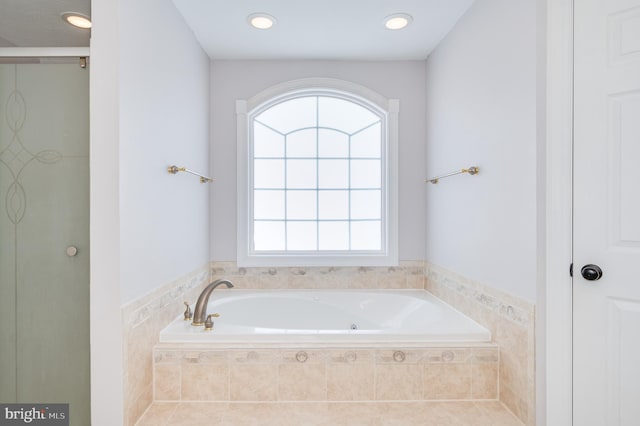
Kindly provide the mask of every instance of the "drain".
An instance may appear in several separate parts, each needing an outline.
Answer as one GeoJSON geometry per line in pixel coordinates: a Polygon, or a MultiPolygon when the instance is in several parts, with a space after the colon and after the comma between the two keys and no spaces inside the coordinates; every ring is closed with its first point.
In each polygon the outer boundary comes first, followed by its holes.
{"type": "Polygon", "coordinates": [[[350,329],[353,330],[357,330],[358,328],[359,327],[355,324],[351,324],[350,329]]]}

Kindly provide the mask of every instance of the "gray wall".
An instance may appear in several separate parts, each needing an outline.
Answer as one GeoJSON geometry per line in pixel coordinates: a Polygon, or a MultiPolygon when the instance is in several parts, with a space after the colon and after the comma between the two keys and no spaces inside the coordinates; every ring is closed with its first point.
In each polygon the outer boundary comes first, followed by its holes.
{"type": "Polygon", "coordinates": [[[482,283],[531,301],[536,298],[536,0],[477,0],[466,14],[427,60],[426,76],[427,122],[427,172],[432,175],[473,165],[481,167],[479,176],[457,176],[427,187],[427,250],[426,257],[429,261],[482,283]]]}
{"type": "Polygon", "coordinates": [[[208,59],[170,0],[92,0],[91,81],[91,214],[91,374],[92,424],[96,426],[121,424],[123,417],[123,349],[122,306],[202,266],[209,260],[208,188],[189,175],[168,175],[165,167],[174,163],[207,172],[208,159],[208,59]]]}
{"type": "Polygon", "coordinates": [[[183,173],[174,176],[167,173],[166,166],[174,164],[204,173],[208,173],[208,112],[209,60],[171,2],[146,0],[121,4],[120,85],[120,175],[121,295],[123,302],[130,301],[156,288],[197,269],[209,260],[208,245],[208,188],[195,177],[183,173]]]}
{"type": "Polygon", "coordinates": [[[249,98],[265,89],[280,83],[301,78],[326,77],[350,81],[367,87],[386,97],[400,99],[399,128],[399,259],[404,260],[419,260],[424,258],[425,220],[424,180],[425,176],[425,61],[373,62],[341,61],[213,61],[211,67],[211,119],[210,160],[212,174],[216,180],[212,187],[211,206],[211,259],[218,261],[232,261],[236,259],[236,125],[235,100],[249,98]]]}

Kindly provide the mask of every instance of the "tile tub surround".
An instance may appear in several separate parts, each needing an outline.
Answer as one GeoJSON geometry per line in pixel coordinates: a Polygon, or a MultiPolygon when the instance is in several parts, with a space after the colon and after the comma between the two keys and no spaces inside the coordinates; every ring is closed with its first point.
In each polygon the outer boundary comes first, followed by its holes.
{"type": "Polygon", "coordinates": [[[492,344],[420,348],[367,349],[297,348],[213,349],[205,344],[179,344],[159,343],[154,350],[154,402],[210,401],[215,402],[263,402],[398,401],[451,400],[495,400],[498,396],[499,349],[492,344]]]}
{"type": "Polygon", "coordinates": [[[424,289],[424,261],[401,261],[399,266],[391,267],[276,267],[270,268],[248,267],[238,267],[235,262],[210,262],[212,279],[224,278],[230,280],[237,288],[244,289],[424,289]]]}
{"type": "Polygon", "coordinates": [[[522,426],[521,422],[498,401],[426,401],[422,402],[337,402],[317,403],[313,402],[269,403],[238,402],[232,403],[192,402],[155,402],[136,425],[138,426],[180,426],[203,425],[232,426],[312,426],[317,425],[330,426],[422,426],[426,425],[443,426],[522,426]]]}
{"type": "Polygon", "coordinates": [[[153,394],[153,347],[158,342],[159,332],[184,311],[183,301],[195,301],[202,290],[209,282],[210,272],[209,263],[197,270],[156,290],[149,294],[122,307],[122,318],[124,331],[123,340],[124,374],[123,378],[124,388],[124,415],[123,424],[127,426],[135,424],[152,402],[153,394]]]}
{"type": "Polygon", "coordinates": [[[535,306],[531,303],[501,292],[435,265],[426,262],[425,269],[425,289],[489,329],[494,343],[500,347],[499,387],[499,400],[503,403],[527,426],[535,426],[535,334],[534,324],[535,306]]]}

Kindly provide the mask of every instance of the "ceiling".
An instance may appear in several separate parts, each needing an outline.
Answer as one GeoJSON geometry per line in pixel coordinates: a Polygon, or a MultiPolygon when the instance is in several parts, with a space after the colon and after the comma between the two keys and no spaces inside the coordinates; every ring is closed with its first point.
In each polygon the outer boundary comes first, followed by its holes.
{"type": "Polygon", "coordinates": [[[61,17],[61,13],[70,11],[77,12],[90,16],[90,0],[0,0],[0,47],[80,47],[89,46],[90,31],[73,27],[64,22],[61,17]]]}
{"type": "Polygon", "coordinates": [[[211,59],[321,59],[394,60],[425,59],[475,0],[322,0],[318,1],[284,0],[172,0],[179,10],[211,59]],[[383,20],[386,16],[399,12],[411,14],[413,23],[403,30],[391,31],[384,27],[383,20]],[[277,24],[269,30],[257,30],[248,25],[246,16],[257,12],[264,12],[276,18],[277,24]]]}
{"type": "MultiPolygon", "coordinates": [[[[305,0],[172,0],[195,34],[203,48],[212,59],[263,59],[404,60],[425,59],[475,0],[305,0]],[[257,30],[248,25],[246,16],[257,12],[265,12],[277,18],[277,24],[270,30],[257,30]],[[383,18],[394,13],[409,13],[414,21],[404,30],[390,31],[383,26],[383,18]]],[[[90,16],[90,0],[0,0],[0,47],[73,47],[89,45],[90,31],[74,28],[61,19],[62,12],[75,11],[90,16]]]]}

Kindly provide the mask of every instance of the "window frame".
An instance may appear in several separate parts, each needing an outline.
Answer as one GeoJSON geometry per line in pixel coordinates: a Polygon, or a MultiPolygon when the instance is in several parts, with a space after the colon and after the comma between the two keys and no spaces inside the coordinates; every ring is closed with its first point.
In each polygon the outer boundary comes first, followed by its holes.
{"type": "Polygon", "coordinates": [[[270,88],[246,100],[236,100],[237,136],[237,262],[240,267],[295,266],[398,266],[398,223],[397,219],[398,199],[398,123],[399,101],[395,99],[388,99],[365,87],[357,84],[341,80],[326,78],[313,78],[290,81],[270,88]],[[279,103],[304,96],[329,96],[347,100],[366,107],[381,117],[385,139],[381,155],[383,179],[382,184],[382,248],[379,252],[365,251],[341,251],[257,252],[252,249],[252,232],[253,158],[252,146],[253,118],[269,108],[279,103]]]}

